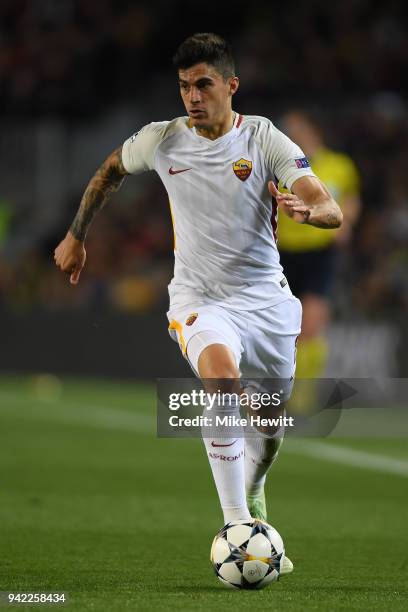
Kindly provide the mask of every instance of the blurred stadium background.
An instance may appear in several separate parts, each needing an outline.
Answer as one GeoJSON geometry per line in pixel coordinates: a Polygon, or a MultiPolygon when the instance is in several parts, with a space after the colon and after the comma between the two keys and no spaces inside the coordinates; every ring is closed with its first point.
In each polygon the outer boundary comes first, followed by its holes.
{"type": "Polygon", "coordinates": [[[279,7],[279,17],[274,3],[258,2],[251,9],[245,1],[205,8],[199,22],[191,15],[189,3],[50,0],[1,2],[0,92],[1,118],[0,179],[0,295],[2,345],[0,368],[10,371],[37,371],[150,378],[187,372],[166,332],[167,285],[172,272],[172,230],[166,195],[155,174],[129,179],[95,223],[89,235],[87,268],[75,290],[54,267],[52,253],[75,214],[86,183],[107,154],[146,123],[184,114],[170,60],[178,42],[196,29],[215,29],[232,41],[242,85],[234,104],[242,113],[266,115],[277,123],[285,110],[294,106],[311,110],[319,117],[327,143],[351,156],[361,173],[363,210],[350,245],[342,251],[333,299],[334,313],[331,371],[335,376],[406,375],[407,309],[408,176],[406,169],[408,146],[405,4],[394,0],[374,6],[367,0],[330,4],[318,0],[279,7]]]}
{"type": "MultiPolygon", "coordinates": [[[[181,39],[196,31],[215,31],[231,40],[242,85],[233,106],[242,113],[265,115],[277,123],[288,107],[304,108],[318,115],[327,143],[352,157],[361,175],[363,210],[351,241],[341,252],[335,284],[327,375],[339,377],[407,377],[408,235],[408,155],[407,4],[401,1],[347,0],[339,4],[318,0],[296,3],[242,2],[194,5],[181,1],[132,2],[127,0],[2,0],[0,7],[0,391],[3,552],[0,567],[1,588],[76,591],[78,609],[148,609],[147,592],[155,610],[168,610],[172,604],[187,609],[236,610],[236,600],[217,590],[205,558],[220,519],[205,457],[198,442],[154,439],[154,386],[148,382],[160,377],[191,375],[167,333],[167,285],[172,273],[172,228],[166,193],[154,174],[129,179],[95,222],[87,240],[88,263],[76,288],[54,267],[53,250],[69,227],[87,182],[106,155],[146,123],[184,114],[170,58],[181,39]],[[108,382],[114,378],[140,381],[132,384],[108,382]],[[186,559],[185,534],[191,539],[186,559]]],[[[405,441],[367,440],[348,444],[358,453],[387,455],[393,469],[367,469],[367,457],[350,455],[360,467],[332,464],[303,453],[302,460],[290,444],[274,470],[273,521],[284,534],[302,569],[288,593],[283,580],[272,595],[287,610],[351,609],[366,610],[406,609],[397,587],[406,566],[402,505],[407,471],[405,441]],[[374,574],[370,571],[383,554],[392,560],[392,573],[374,574]],[[353,542],[353,555],[341,566],[346,542],[353,542]]],[[[251,600],[242,595],[254,611],[271,604],[266,592],[251,600]]]]}

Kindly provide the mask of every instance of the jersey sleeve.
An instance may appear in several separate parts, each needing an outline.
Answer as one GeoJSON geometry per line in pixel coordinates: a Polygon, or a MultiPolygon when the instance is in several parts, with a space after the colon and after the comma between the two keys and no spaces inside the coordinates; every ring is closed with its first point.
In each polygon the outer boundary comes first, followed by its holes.
{"type": "Polygon", "coordinates": [[[145,126],[139,131],[125,141],[122,147],[122,162],[126,171],[130,174],[140,174],[147,171],[155,169],[155,155],[157,148],[164,138],[165,130],[167,126],[168,122],[162,122],[158,123],[151,123],[145,126]]]}
{"type": "Polygon", "coordinates": [[[294,182],[299,178],[305,176],[315,176],[311,168],[308,160],[301,148],[280,131],[270,122],[263,137],[263,147],[266,160],[272,175],[285,187],[290,190],[294,182]]]}

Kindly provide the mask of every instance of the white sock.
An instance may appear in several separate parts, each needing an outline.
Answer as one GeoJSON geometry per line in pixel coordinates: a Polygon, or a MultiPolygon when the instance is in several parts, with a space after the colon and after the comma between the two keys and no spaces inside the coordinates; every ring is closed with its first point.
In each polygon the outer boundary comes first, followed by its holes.
{"type": "Polygon", "coordinates": [[[211,416],[213,420],[213,427],[202,427],[202,434],[210,465],[212,471],[224,517],[225,524],[231,521],[250,518],[246,500],[245,484],[244,441],[242,429],[234,427],[233,432],[229,426],[217,425],[215,428],[215,416],[239,416],[239,403],[232,401],[228,401],[225,406],[216,403],[211,411],[205,411],[206,416],[211,416]]]}
{"type": "Polygon", "coordinates": [[[268,437],[252,429],[245,441],[245,479],[246,493],[250,496],[256,496],[263,492],[266,479],[266,475],[271,466],[276,459],[283,440],[283,432],[278,432],[282,437],[268,437]]]}

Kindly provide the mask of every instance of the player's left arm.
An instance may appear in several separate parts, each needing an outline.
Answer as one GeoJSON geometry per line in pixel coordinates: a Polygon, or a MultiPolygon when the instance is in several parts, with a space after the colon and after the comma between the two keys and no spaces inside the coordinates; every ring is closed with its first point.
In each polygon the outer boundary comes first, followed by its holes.
{"type": "Polygon", "coordinates": [[[268,188],[271,195],[276,198],[277,203],[280,209],[295,222],[307,224],[321,228],[332,229],[340,227],[342,223],[343,217],[342,211],[337,203],[330,194],[325,186],[317,177],[311,176],[304,176],[299,178],[292,184],[291,193],[280,193],[273,181],[268,182],[268,188]]]}

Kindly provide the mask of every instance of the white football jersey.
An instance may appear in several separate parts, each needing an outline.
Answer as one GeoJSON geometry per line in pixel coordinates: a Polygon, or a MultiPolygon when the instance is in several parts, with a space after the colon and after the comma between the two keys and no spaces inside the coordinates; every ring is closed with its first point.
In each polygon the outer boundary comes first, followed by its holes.
{"type": "Polygon", "coordinates": [[[165,186],[169,196],[175,236],[175,265],[174,276],[169,286],[170,308],[203,303],[222,304],[236,310],[252,310],[273,305],[287,299],[290,290],[282,272],[276,242],[276,208],[269,193],[267,184],[269,180],[279,181],[290,190],[295,180],[305,175],[314,176],[301,149],[282,133],[265,117],[236,115],[233,127],[228,133],[213,141],[199,135],[195,129],[189,127],[188,117],[182,117],[169,121],[152,123],[144,127],[124,143],[122,151],[123,166],[132,175],[155,169],[165,186]]]}

